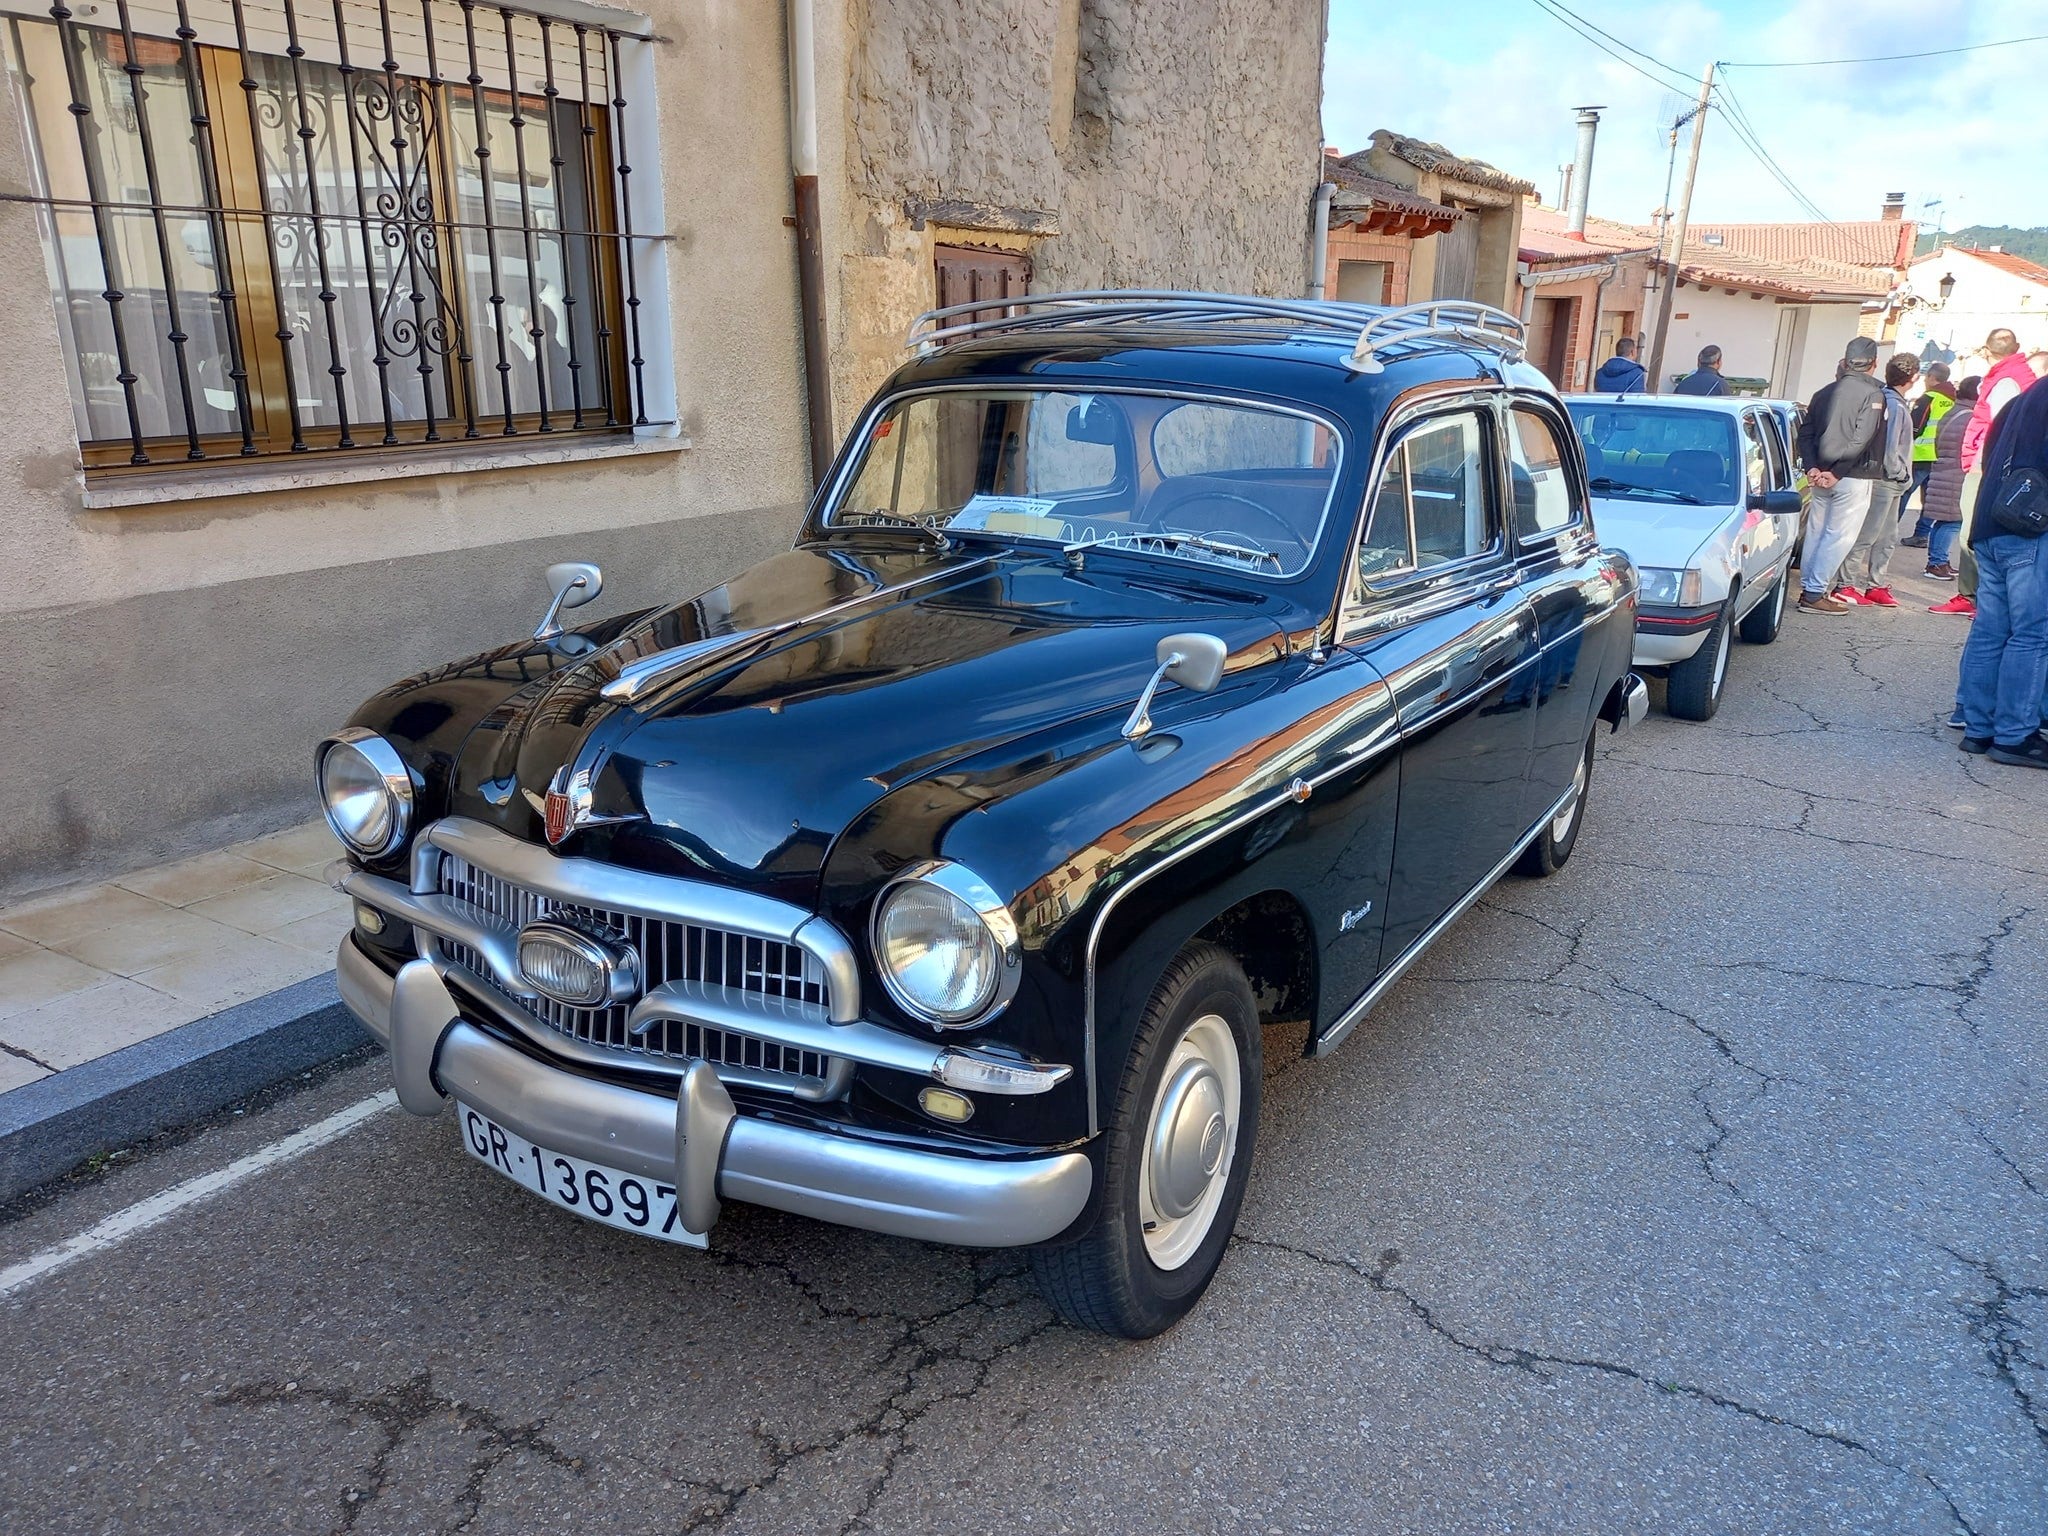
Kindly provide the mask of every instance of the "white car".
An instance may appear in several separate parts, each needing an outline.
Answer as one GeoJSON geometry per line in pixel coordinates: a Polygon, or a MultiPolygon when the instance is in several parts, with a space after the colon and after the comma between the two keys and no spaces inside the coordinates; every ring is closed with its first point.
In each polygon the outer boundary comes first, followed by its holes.
{"type": "Polygon", "coordinates": [[[1638,567],[1641,589],[1633,664],[1667,673],[1666,709],[1679,719],[1706,720],[1716,712],[1724,688],[1733,638],[1764,645],[1776,639],[1788,603],[1801,517],[1801,498],[1782,432],[1768,402],[1732,397],[1578,395],[1566,401],[1582,439],[1602,542],[1625,552],[1638,567]]]}

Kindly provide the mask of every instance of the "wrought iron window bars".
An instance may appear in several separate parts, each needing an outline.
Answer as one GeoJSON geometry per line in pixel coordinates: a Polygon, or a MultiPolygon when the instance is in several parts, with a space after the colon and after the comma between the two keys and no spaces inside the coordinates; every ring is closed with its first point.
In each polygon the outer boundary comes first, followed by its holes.
{"type": "Polygon", "coordinates": [[[625,428],[648,421],[635,254],[660,236],[635,233],[629,187],[625,53],[644,41],[592,22],[467,0],[114,0],[110,6],[55,2],[43,21],[7,4],[8,52],[39,183],[30,197],[43,221],[87,465],[94,468],[625,428]]]}

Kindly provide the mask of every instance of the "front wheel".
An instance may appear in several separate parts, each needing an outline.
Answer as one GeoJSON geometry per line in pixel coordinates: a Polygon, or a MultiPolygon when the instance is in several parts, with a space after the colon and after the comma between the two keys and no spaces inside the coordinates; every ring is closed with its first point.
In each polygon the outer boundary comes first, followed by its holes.
{"type": "Polygon", "coordinates": [[[1088,1226],[1074,1242],[1032,1252],[1033,1275],[1052,1309],[1075,1325],[1136,1340],[1162,1333],[1196,1304],[1216,1271],[1235,1225],[1247,1183],[1260,1110],[1262,1059],[1258,1014],[1250,985],[1235,959],[1216,945],[1196,941],[1171,962],[1149,1000],[1134,1039],[1103,1146],[1098,1197],[1088,1226]]]}
{"type": "Polygon", "coordinates": [[[1704,722],[1714,716],[1721,700],[1732,643],[1731,609],[1725,606],[1695,654],[1670,668],[1667,677],[1666,710],[1675,718],[1704,722]]]}
{"type": "Polygon", "coordinates": [[[1589,737],[1579,759],[1568,795],[1540,834],[1523,852],[1516,866],[1517,873],[1534,878],[1547,877],[1557,872],[1569,858],[1582,828],[1597,734],[1589,737]]]}
{"type": "Polygon", "coordinates": [[[1770,592],[1740,622],[1737,635],[1747,644],[1768,645],[1778,637],[1789,601],[1790,585],[1790,566],[1781,571],[1770,592]]]}

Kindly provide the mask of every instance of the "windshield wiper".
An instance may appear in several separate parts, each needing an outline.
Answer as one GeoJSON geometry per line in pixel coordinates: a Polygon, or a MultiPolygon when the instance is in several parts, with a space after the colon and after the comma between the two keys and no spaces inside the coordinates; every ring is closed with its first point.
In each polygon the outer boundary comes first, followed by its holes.
{"type": "Polygon", "coordinates": [[[1687,492],[1667,487],[1642,485],[1602,476],[1593,478],[1589,483],[1591,488],[1597,491],[1637,492],[1645,495],[1665,497],[1691,505],[1705,505],[1702,499],[1687,492]]]}
{"type": "Polygon", "coordinates": [[[1275,552],[1237,544],[1194,533],[1149,530],[1113,535],[1096,540],[1075,542],[1064,547],[1064,554],[1086,553],[1093,549],[1132,550],[1142,551],[1146,543],[1165,545],[1169,549],[1189,547],[1251,561],[1269,561],[1277,568],[1284,569],[1284,563],[1275,552]]]}

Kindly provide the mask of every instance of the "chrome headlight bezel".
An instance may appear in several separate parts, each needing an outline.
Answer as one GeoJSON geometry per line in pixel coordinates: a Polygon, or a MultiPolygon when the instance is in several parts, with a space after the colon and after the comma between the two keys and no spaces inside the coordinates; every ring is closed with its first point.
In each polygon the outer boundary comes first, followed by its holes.
{"type": "Polygon", "coordinates": [[[532,921],[519,930],[513,945],[521,978],[543,996],[570,1008],[599,1009],[633,1001],[641,994],[639,960],[626,935],[609,930],[595,932],[556,917],[532,921]],[[579,992],[548,982],[559,979],[540,976],[528,961],[528,945],[545,945],[571,954],[590,967],[594,979],[591,987],[579,992]]]}
{"type": "Polygon", "coordinates": [[[377,733],[361,727],[349,727],[323,739],[316,753],[316,787],[325,821],[342,843],[361,857],[382,858],[402,846],[412,830],[416,791],[412,774],[395,748],[377,733]],[[384,837],[376,840],[365,839],[341,823],[328,792],[326,775],[329,762],[335,751],[348,751],[361,758],[382,787],[387,821],[384,837]]]}
{"type": "Polygon", "coordinates": [[[889,882],[875,898],[869,926],[870,952],[876,971],[890,997],[911,1017],[940,1030],[974,1028],[987,1023],[1002,1012],[1016,994],[1021,974],[1021,948],[1015,919],[993,888],[963,865],[947,860],[930,860],[909,867],[889,882]],[[978,919],[992,948],[994,964],[989,984],[971,1006],[946,1010],[911,992],[890,966],[882,932],[893,900],[914,884],[927,886],[942,892],[978,919]]]}

